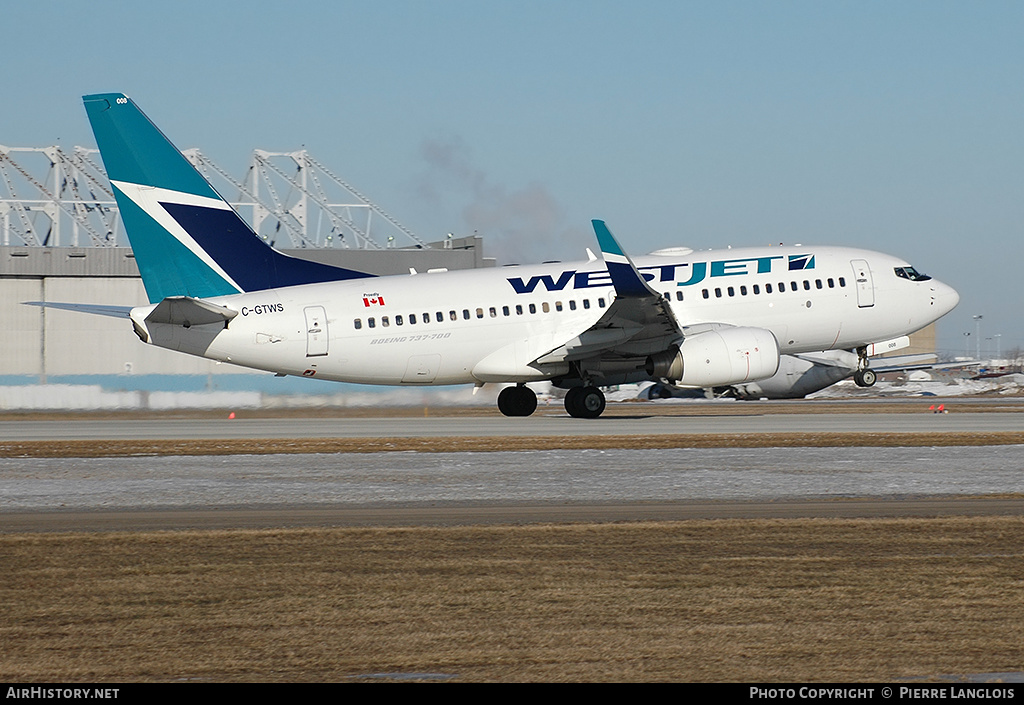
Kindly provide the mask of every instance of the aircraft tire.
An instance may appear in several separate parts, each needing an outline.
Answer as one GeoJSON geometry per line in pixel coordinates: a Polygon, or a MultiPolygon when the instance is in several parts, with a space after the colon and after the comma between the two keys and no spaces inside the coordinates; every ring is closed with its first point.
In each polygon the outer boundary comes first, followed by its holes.
{"type": "Polygon", "coordinates": [[[854,375],[855,384],[860,387],[870,387],[874,385],[877,379],[877,376],[875,372],[869,368],[864,368],[866,369],[857,371],[854,375]]]}
{"type": "Polygon", "coordinates": [[[583,413],[583,418],[597,418],[602,414],[606,407],[606,402],[604,394],[597,387],[585,387],[580,397],[579,403],[583,413]]]}
{"type": "Polygon", "coordinates": [[[578,398],[582,391],[583,387],[572,387],[567,390],[564,399],[564,407],[571,417],[579,417],[578,404],[578,398]]]}
{"type": "Polygon", "coordinates": [[[519,416],[529,416],[533,414],[537,407],[537,397],[535,392],[531,389],[525,386],[516,386],[517,398],[517,411],[519,416]]]}
{"type": "Polygon", "coordinates": [[[506,416],[515,416],[515,387],[507,387],[500,392],[497,400],[497,404],[500,412],[506,416]]]}
{"type": "Polygon", "coordinates": [[[565,407],[569,414],[576,418],[598,418],[606,408],[606,401],[602,392],[595,386],[571,388],[567,393],[565,399],[565,407]]]}
{"type": "Polygon", "coordinates": [[[537,396],[530,388],[522,386],[504,388],[498,395],[498,408],[504,416],[531,416],[537,408],[537,396]]]}

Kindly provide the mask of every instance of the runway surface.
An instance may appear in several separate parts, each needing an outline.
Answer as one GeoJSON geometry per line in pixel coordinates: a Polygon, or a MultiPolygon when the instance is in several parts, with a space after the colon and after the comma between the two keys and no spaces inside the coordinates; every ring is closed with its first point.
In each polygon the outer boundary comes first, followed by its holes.
{"type": "Polygon", "coordinates": [[[340,418],[336,417],[278,418],[195,418],[15,420],[0,421],[0,440],[59,440],[216,439],[323,438],[442,437],[561,436],[641,435],[747,433],[758,434],[787,433],[925,433],[1024,432],[1024,413],[1004,412],[935,414],[923,413],[760,413],[719,411],[715,415],[660,416],[639,408],[634,414],[588,420],[574,419],[562,412],[544,410],[529,418],[509,418],[492,416],[340,418]]]}
{"type": "Polygon", "coordinates": [[[714,415],[658,416],[645,411],[627,416],[609,416],[592,420],[571,418],[563,412],[542,413],[526,418],[456,416],[452,417],[308,418],[197,418],[13,420],[0,421],[0,440],[39,441],[77,440],[208,439],[415,438],[476,437],[537,437],[570,436],[587,438],[611,433],[640,436],[677,433],[798,433],[971,432],[1024,431],[1024,414],[1009,412],[943,414],[794,413],[719,413],[714,415]]]}
{"type": "Polygon", "coordinates": [[[773,435],[809,433],[870,434],[901,432],[906,434],[1024,432],[1024,414],[995,405],[981,411],[947,414],[911,413],[870,413],[870,408],[830,404],[804,407],[813,413],[793,413],[794,406],[711,405],[686,409],[683,415],[657,416],[650,407],[617,409],[616,414],[594,421],[572,419],[552,408],[524,420],[490,416],[415,417],[163,418],[75,418],[0,421],[0,440],[47,441],[121,439],[252,439],[254,453],[259,453],[259,439],[355,438],[546,437],[653,436],[687,434],[753,434],[767,447],[570,450],[563,449],[505,452],[403,452],[93,458],[0,458],[0,531],[237,526],[380,525],[557,521],[583,521],[730,516],[874,516],[997,513],[1024,514],[1024,446],[771,448],[773,435]]]}

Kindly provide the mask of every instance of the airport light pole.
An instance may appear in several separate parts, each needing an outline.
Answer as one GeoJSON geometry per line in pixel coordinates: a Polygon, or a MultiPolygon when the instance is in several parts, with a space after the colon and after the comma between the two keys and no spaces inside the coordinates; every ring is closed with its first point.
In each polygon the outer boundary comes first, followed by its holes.
{"type": "Polygon", "coordinates": [[[981,340],[980,335],[980,324],[983,317],[982,315],[974,315],[973,318],[974,318],[976,330],[975,329],[976,347],[976,359],[980,361],[981,358],[980,353],[980,344],[981,340]]]}

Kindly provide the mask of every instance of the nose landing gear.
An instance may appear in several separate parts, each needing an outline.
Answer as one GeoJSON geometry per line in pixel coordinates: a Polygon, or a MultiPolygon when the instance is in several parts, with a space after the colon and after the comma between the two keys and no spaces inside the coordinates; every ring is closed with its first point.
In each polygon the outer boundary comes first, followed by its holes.
{"type": "Polygon", "coordinates": [[[859,370],[853,374],[853,378],[856,385],[860,387],[870,387],[874,385],[877,378],[875,372],[869,368],[859,370]]]}
{"type": "Polygon", "coordinates": [[[854,381],[857,386],[865,388],[873,386],[877,379],[876,373],[869,368],[870,361],[867,356],[867,351],[865,347],[861,347],[857,349],[858,359],[858,369],[853,376],[854,381]]]}

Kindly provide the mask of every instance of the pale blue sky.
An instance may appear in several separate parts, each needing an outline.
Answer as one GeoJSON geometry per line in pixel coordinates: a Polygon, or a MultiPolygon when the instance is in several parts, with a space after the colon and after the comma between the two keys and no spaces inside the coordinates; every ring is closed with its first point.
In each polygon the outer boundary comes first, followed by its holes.
{"type": "Polygon", "coordinates": [[[677,244],[698,248],[778,242],[863,246],[899,255],[961,291],[962,305],[939,324],[940,348],[963,351],[973,315],[983,314],[982,338],[1000,333],[1003,350],[1024,344],[1020,283],[1024,245],[1024,2],[652,2],[448,0],[302,3],[189,1],[163,4],[95,0],[81,2],[5,2],[0,145],[94,144],[79,96],[91,92],[124,91],[182,148],[196,146],[234,174],[241,172],[252,149],[291,150],[302,146],[425,239],[480,230],[491,252],[505,262],[576,258],[593,242],[589,219],[604,218],[631,254],[677,244]]]}

